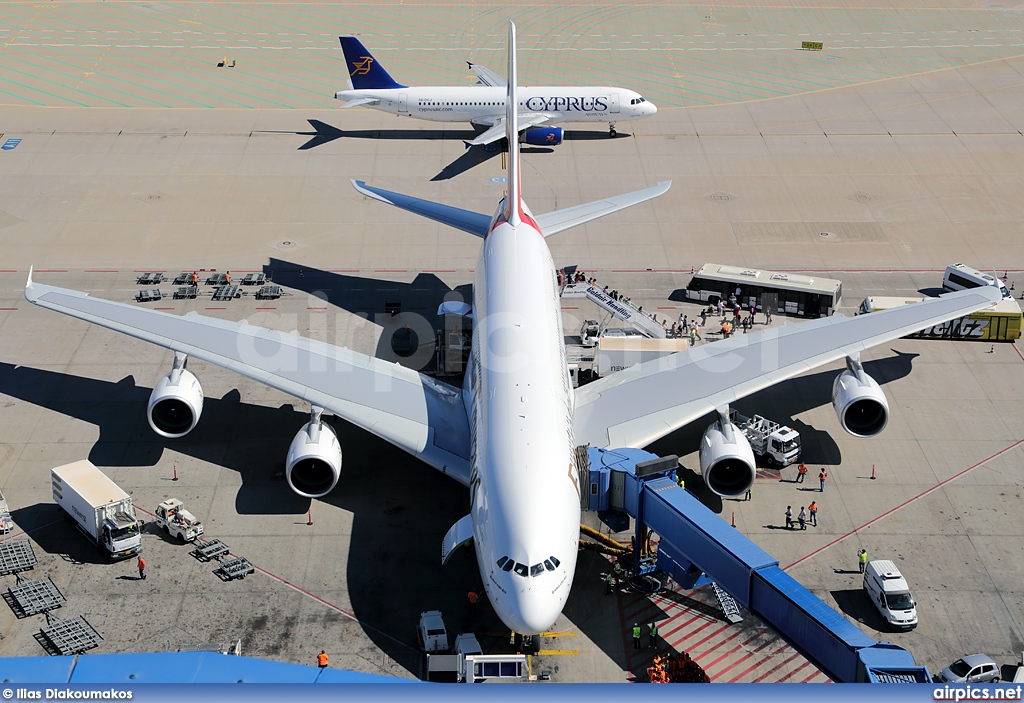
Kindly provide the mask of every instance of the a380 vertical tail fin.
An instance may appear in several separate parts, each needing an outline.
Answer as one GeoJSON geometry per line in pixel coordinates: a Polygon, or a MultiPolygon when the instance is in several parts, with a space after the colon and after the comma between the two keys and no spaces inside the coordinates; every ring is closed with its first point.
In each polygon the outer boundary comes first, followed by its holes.
{"type": "Polygon", "coordinates": [[[519,224],[522,211],[521,204],[520,157],[519,151],[516,54],[515,23],[510,21],[509,28],[508,71],[506,107],[506,134],[509,151],[508,158],[508,190],[505,209],[505,220],[514,226],[519,224]]]}

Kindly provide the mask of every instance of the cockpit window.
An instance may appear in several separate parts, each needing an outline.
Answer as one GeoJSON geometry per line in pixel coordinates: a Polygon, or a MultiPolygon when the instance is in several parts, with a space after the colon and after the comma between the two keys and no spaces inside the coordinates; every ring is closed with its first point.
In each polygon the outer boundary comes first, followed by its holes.
{"type": "Polygon", "coordinates": [[[498,567],[503,567],[506,562],[508,561],[508,557],[507,556],[503,556],[496,562],[498,567]]]}
{"type": "Polygon", "coordinates": [[[555,556],[548,557],[555,567],[558,567],[560,564],[560,562],[555,556]]]}
{"type": "Polygon", "coordinates": [[[545,568],[549,571],[553,571],[556,569],[550,560],[551,559],[546,559],[543,563],[545,568]]]}
{"type": "Polygon", "coordinates": [[[520,563],[515,563],[513,571],[516,574],[523,577],[527,576],[530,567],[520,563]]]}
{"type": "Polygon", "coordinates": [[[530,567],[530,573],[531,577],[536,577],[544,572],[544,568],[543,564],[539,563],[530,567]]]}
{"type": "Polygon", "coordinates": [[[502,571],[507,572],[511,571],[515,564],[513,560],[506,558],[506,561],[502,567],[502,571]]]}

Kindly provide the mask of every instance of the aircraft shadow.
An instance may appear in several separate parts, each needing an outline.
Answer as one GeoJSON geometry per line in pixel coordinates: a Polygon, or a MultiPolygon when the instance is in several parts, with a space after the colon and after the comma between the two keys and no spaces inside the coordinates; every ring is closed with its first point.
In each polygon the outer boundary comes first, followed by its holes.
{"type": "MultiPolygon", "coordinates": [[[[472,285],[467,284],[451,288],[433,273],[419,273],[411,283],[370,278],[312,268],[273,258],[263,268],[263,273],[276,284],[305,293],[321,302],[361,317],[381,327],[382,331],[373,356],[428,373],[436,371],[435,330],[450,329],[463,323],[461,316],[437,315],[438,308],[445,300],[472,303],[472,285]],[[414,351],[400,346],[408,338],[406,326],[413,330],[418,343],[414,351]]],[[[345,339],[335,340],[335,329],[326,329],[327,341],[347,345],[345,339]]],[[[459,386],[462,381],[456,376],[450,383],[459,386]]]]}
{"type": "MultiPolygon", "coordinates": [[[[831,434],[843,431],[837,420],[827,428],[819,429],[793,418],[798,415],[831,402],[832,384],[838,372],[830,370],[803,375],[772,386],[735,403],[730,406],[746,416],[761,414],[772,420],[797,429],[801,435],[804,463],[837,466],[842,465],[842,454],[831,434]]],[[[661,456],[676,453],[684,456],[697,447],[707,426],[717,419],[716,413],[710,413],[702,418],[656,441],[645,449],[661,456]]],[[[910,374],[916,353],[904,353],[892,348],[894,356],[863,362],[864,370],[882,386],[910,374]]],[[[684,469],[685,486],[710,510],[720,514],[723,509],[723,500],[708,489],[697,471],[698,467],[684,469]]],[[[805,479],[807,490],[817,490],[816,474],[805,479]]],[[[796,472],[792,466],[782,470],[796,472]]]]}

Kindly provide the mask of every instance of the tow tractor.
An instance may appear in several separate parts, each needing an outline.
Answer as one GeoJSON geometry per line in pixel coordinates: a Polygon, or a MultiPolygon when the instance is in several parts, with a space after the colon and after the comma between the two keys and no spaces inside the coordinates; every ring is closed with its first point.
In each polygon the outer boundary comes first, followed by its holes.
{"type": "Polygon", "coordinates": [[[201,522],[194,517],[189,511],[185,510],[183,502],[175,498],[162,501],[157,507],[154,513],[157,525],[163,528],[171,536],[175,536],[185,542],[193,541],[205,532],[201,522]]]}
{"type": "Polygon", "coordinates": [[[797,431],[756,414],[749,418],[740,414],[734,410],[730,410],[729,416],[733,424],[746,436],[755,455],[762,457],[770,464],[781,468],[799,461],[802,454],[801,439],[797,431]]]}

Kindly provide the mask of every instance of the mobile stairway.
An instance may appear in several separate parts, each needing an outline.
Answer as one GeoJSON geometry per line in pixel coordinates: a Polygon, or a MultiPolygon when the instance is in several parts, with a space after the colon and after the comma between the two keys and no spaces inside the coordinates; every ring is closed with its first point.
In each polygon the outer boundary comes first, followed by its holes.
{"type": "Polygon", "coordinates": [[[655,322],[648,314],[640,311],[630,303],[620,300],[614,300],[595,285],[585,283],[567,284],[562,291],[562,298],[585,297],[611,316],[626,322],[639,332],[648,338],[663,339],[667,336],[664,329],[659,322],[655,322]]]}
{"type": "MultiPolygon", "coordinates": [[[[686,589],[712,582],[724,593],[723,607],[730,597],[780,634],[836,682],[923,683],[931,681],[927,668],[916,665],[910,652],[892,644],[873,640],[778,567],[776,560],[701,503],[696,497],[676,485],[674,478],[679,459],[674,456],[662,458],[638,449],[587,449],[588,466],[580,468],[581,485],[590,487],[582,492],[583,508],[603,512],[602,518],[612,522],[626,514],[635,519],[634,545],[641,545],[647,527],[660,537],[656,564],[649,569],[665,573],[686,589]]],[[[634,553],[634,576],[640,576],[641,562],[634,553]]]]}

